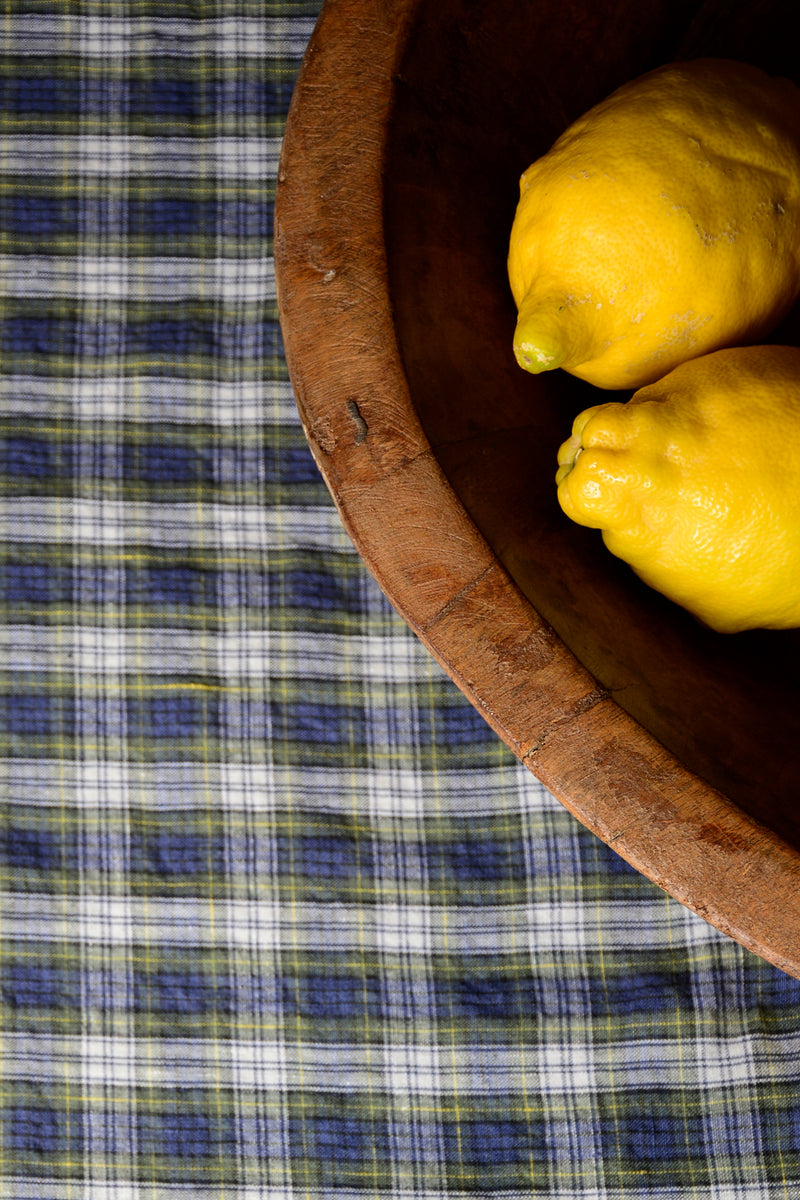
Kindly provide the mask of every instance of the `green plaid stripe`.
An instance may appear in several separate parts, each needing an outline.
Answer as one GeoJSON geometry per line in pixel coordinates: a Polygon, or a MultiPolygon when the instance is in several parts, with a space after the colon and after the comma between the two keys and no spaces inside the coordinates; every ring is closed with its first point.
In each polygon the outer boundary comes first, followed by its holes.
{"type": "Polygon", "coordinates": [[[271,235],[278,153],[291,87],[317,12],[317,0],[201,3],[9,0],[0,30],[0,947],[0,1193],[4,1200],[362,1200],[458,1200],[487,1195],[591,1200],[788,1200],[800,1188],[799,984],[729,942],[650,885],[580,826],[517,764],[391,611],[349,544],[308,451],[296,415],[278,331],[271,235]]]}

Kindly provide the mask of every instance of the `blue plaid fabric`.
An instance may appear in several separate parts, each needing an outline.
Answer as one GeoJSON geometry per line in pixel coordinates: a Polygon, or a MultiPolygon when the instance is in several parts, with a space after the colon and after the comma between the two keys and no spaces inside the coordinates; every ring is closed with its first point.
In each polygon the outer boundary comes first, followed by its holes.
{"type": "Polygon", "coordinates": [[[4,1200],[459,1200],[492,1196],[581,1200],[792,1200],[800,1194],[800,985],[726,939],[663,894],[576,823],[509,754],[392,612],[349,545],[302,437],[282,353],[271,255],[272,201],[283,120],[318,0],[7,0],[0,30],[0,1011],[0,1194],[4,1200]]]}

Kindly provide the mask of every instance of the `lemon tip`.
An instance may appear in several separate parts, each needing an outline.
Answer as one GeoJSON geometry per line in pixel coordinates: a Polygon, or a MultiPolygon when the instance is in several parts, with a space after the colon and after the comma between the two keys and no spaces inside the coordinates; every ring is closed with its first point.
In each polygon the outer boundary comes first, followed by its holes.
{"type": "Polygon", "coordinates": [[[514,352],[517,363],[523,369],[533,374],[537,374],[556,369],[562,365],[565,356],[562,351],[526,339],[516,339],[514,343],[514,352]]]}

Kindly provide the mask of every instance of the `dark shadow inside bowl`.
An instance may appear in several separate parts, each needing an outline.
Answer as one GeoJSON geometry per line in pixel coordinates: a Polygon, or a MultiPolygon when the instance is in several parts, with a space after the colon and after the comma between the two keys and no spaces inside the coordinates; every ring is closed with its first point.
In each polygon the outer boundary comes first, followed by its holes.
{"type": "MultiPolygon", "coordinates": [[[[622,82],[670,58],[709,54],[746,59],[777,73],[791,74],[789,5],[742,5],[617,1],[609,4],[540,6],[497,0],[490,5],[462,0],[444,9],[433,2],[421,5],[398,75],[385,166],[385,222],[390,288],[401,354],[419,419],[453,488],[516,584],[615,700],[684,764],[793,845],[800,848],[800,631],[723,636],[713,633],[642,583],[605,549],[598,534],[572,525],[557,506],[554,483],[556,453],[578,411],[609,396],[559,371],[535,379],[518,370],[510,350],[515,314],[505,275],[507,242],[522,170],[550,145],[567,123],[622,82]]],[[[798,342],[793,318],[771,340],[798,342]]]]}

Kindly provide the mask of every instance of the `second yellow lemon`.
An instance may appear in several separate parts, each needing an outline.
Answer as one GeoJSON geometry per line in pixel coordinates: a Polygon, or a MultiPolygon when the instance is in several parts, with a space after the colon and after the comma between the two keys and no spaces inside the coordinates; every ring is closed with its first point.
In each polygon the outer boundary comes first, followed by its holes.
{"type": "Polygon", "coordinates": [[[571,436],[559,450],[558,498],[564,512],[579,524],[600,529],[608,549],[626,562],[649,584],[722,633],[747,629],[800,627],[800,348],[763,346],[724,349],[685,363],[658,382],[640,389],[628,403],[608,402],[589,408],[576,418],[571,436]]]}
{"type": "Polygon", "coordinates": [[[524,173],[510,241],[508,271],[519,315],[513,346],[519,365],[535,373],[559,367],[601,388],[636,388],[657,379],[683,361],[720,347],[758,341],[780,321],[800,291],[800,90],[787,80],[772,78],[756,68],[727,60],[700,59],[664,66],[625,85],[569,127],[550,150],[524,173]]]}

